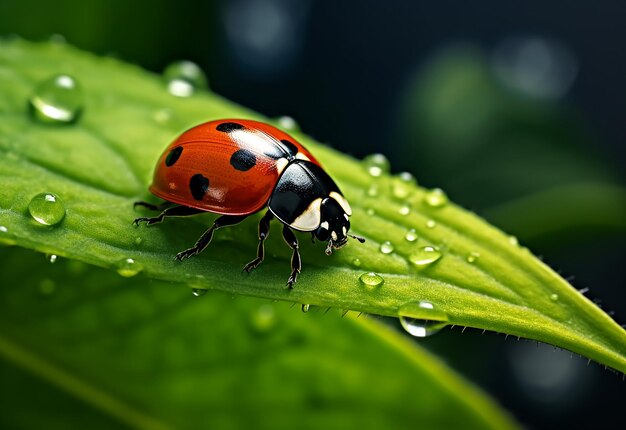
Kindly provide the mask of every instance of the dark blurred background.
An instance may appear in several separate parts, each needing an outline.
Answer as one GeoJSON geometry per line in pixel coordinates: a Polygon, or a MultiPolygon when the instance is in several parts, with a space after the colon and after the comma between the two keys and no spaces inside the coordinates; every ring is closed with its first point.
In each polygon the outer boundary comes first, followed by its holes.
{"type": "MultiPolygon", "coordinates": [[[[541,1],[511,2],[458,2],[282,0],[188,1],[110,0],[72,1],[0,0],[0,35],[15,34],[32,40],[61,39],[86,50],[118,57],[159,73],[172,61],[184,59],[196,62],[206,72],[212,91],[271,117],[290,115],[304,132],[358,158],[377,151],[389,156],[394,172],[411,171],[422,185],[443,188],[454,200],[512,234],[581,289],[623,324],[626,320],[626,239],[626,192],[624,186],[626,91],[626,2],[620,1],[549,3],[541,1]]],[[[530,428],[585,428],[603,421],[620,428],[626,396],[623,378],[568,352],[480,332],[450,330],[420,342],[485,389],[530,428]]]]}

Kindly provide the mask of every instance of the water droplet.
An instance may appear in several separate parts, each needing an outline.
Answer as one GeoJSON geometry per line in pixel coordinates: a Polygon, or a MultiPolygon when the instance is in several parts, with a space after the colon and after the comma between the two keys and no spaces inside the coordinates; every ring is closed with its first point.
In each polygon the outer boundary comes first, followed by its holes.
{"type": "Polygon", "coordinates": [[[409,261],[416,266],[421,268],[426,267],[430,265],[438,260],[442,257],[442,253],[436,248],[432,246],[424,246],[409,255],[409,261]]]}
{"type": "Polygon", "coordinates": [[[192,288],[192,292],[193,296],[198,297],[200,297],[205,296],[208,290],[203,288],[192,288]]]}
{"type": "Polygon", "coordinates": [[[379,177],[384,173],[388,173],[390,168],[390,164],[387,158],[382,154],[371,154],[363,159],[363,162],[369,174],[374,177],[379,177]]]}
{"type": "Polygon", "coordinates": [[[436,207],[436,208],[444,206],[448,203],[448,198],[444,191],[438,188],[435,188],[425,193],[424,198],[424,202],[428,205],[432,207],[436,207]]]}
{"type": "Polygon", "coordinates": [[[53,293],[56,289],[56,286],[53,280],[49,279],[43,279],[39,286],[39,292],[45,295],[49,295],[53,293]]]}
{"type": "Polygon", "coordinates": [[[477,251],[473,251],[469,254],[467,255],[466,260],[468,263],[474,263],[480,257],[480,253],[476,252],[477,251]]]}
{"type": "Polygon", "coordinates": [[[550,300],[554,302],[555,302],[559,300],[559,296],[555,293],[554,293],[550,295],[550,300]]]}
{"type": "Polygon", "coordinates": [[[40,224],[49,226],[58,224],[62,221],[66,213],[64,205],[59,197],[51,193],[40,193],[32,198],[28,207],[29,212],[34,219],[40,224]]]}
{"type": "Polygon", "coordinates": [[[267,304],[263,304],[257,309],[252,313],[250,320],[252,326],[255,331],[262,333],[266,332],[273,328],[276,322],[276,313],[273,305],[267,304]]]}
{"type": "Polygon", "coordinates": [[[519,242],[516,236],[512,236],[512,235],[508,237],[509,244],[513,246],[519,246],[519,242]]]}
{"type": "Polygon", "coordinates": [[[46,254],[46,259],[52,264],[54,264],[57,260],[57,255],[53,254],[46,254]]]}
{"type": "Polygon", "coordinates": [[[437,224],[436,223],[434,220],[431,219],[426,222],[426,227],[430,229],[431,229],[435,228],[437,224]]]}
{"type": "Polygon", "coordinates": [[[375,210],[373,208],[369,208],[366,210],[366,214],[369,216],[374,216],[375,214],[375,210]]]}
{"type": "Polygon", "coordinates": [[[417,337],[426,337],[434,334],[438,332],[447,325],[448,317],[446,313],[440,310],[434,305],[427,301],[422,301],[403,305],[399,310],[399,319],[402,326],[410,335],[417,337]]]}
{"type": "Polygon", "coordinates": [[[416,241],[419,238],[415,229],[411,229],[407,231],[405,235],[405,240],[412,242],[416,241]]]}
{"type": "Polygon", "coordinates": [[[402,181],[406,183],[413,184],[417,184],[417,182],[414,176],[409,172],[405,172],[398,173],[397,177],[402,181]]]}
{"type": "Polygon", "coordinates": [[[194,94],[199,89],[203,89],[207,88],[207,79],[201,68],[196,64],[190,61],[179,61],[169,65],[164,71],[163,76],[166,82],[168,91],[171,94],[178,97],[188,97],[194,94]]]}
{"type": "Polygon", "coordinates": [[[46,123],[71,123],[76,121],[82,112],[84,101],[83,93],[75,78],[65,74],[61,74],[52,77],[44,81],[36,88],[34,93],[29,100],[31,114],[36,120],[46,123]]]}
{"type": "Polygon", "coordinates": [[[409,214],[411,210],[410,206],[408,205],[404,205],[399,208],[398,213],[405,216],[409,214]]]}
{"type": "Polygon", "coordinates": [[[288,116],[281,116],[276,119],[276,120],[280,128],[281,128],[288,131],[298,131],[301,129],[300,128],[297,122],[292,117],[288,116]]]}
{"type": "Polygon", "coordinates": [[[392,193],[395,198],[400,199],[405,199],[410,195],[413,190],[412,185],[416,185],[416,181],[412,174],[408,172],[403,172],[395,176],[392,186],[392,193]]]}
{"type": "Polygon", "coordinates": [[[6,226],[2,225],[0,225],[0,233],[8,233],[8,228],[6,226]]]}
{"type": "Polygon", "coordinates": [[[385,254],[389,254],[393,252],[394,251],[394,247],[392,243],[390,241],[386,241],[382,243],[381,242],[379,249],[381,253],[385,254]]]}
{"type": "Polygon", "coordinates": [[[164,124],[162,125],[169,123],[172,119],[174,114],[172,110],[168,108],[163,108],[155,111],[153,115],[154,120],[159,124],[164,124]]]}
{"type": "Polygon", "coordinates": [[[352,261],[353,266],[358,267],[362,266],[361,265],[361,260],[358,258],[354,258],[352,261]]]}
{"type": "Polygon", "coordinates": [[[302,312],[305,313],[309,312],[310,308],[310,305],[308,304],[302,304],[301,309],[302,312]]]}
{"type": "Polygon", "coordinates": [[[367,191],[367,195],[371,197],[374,197],[378,196],[379,192],[379,186],[376,184],[374,184],[370,186],[367,191]]]}
{"type": "Polygon", "coordinates": [[[142,269],[141,265],[131,258],[125,258],[117,263],[117,271],[121,276],[126,277],[131,277],[137,275],[142,269]]]}
{"type": "Polygon", "coordinates": [[[368,272],[360,275],[359,280],[362,285],[372,288],[381,286],[384,282],[383,277],[373,272],[368,272]]]}

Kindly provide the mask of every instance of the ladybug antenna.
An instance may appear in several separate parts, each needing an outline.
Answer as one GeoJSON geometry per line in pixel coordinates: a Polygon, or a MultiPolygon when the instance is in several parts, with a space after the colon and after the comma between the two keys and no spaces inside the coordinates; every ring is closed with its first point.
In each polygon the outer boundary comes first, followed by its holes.
{"type": "Polygon", "coordinates": [[[328,255],[328,256],[332,254],[332,249],[333,242],[331,238],[328,242],[327,249],[326,247],[325,254],[328,255]]]}
{"type": "Polygon", "coordinates": [[[359,241],[360,243],[364,243],[366,241],[365,238],[350,234],[348,234],[348,236],[359,241]]]}

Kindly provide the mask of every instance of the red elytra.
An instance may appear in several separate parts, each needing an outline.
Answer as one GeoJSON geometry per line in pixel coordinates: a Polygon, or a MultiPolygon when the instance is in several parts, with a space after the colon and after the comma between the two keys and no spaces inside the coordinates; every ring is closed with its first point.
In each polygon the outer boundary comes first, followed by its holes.
{"type": "Polygon", "coordinates": [[[157,196],[165,200],[182,205],[225,215],[244,215],[254,213],[266,206],[282,170],[278,164],[281,159],[280,154],[273,154],[277,147],[271,143],[284,141],[297,147],[298,156],[307,159],[321,167],[319,163],[311,153],[290,135],[268,124],[256,121],[238,119],[234,120],[222,119],[201,124],[185,132],[169,145],[158,161],[150,191],[157,196]],[[194,198],[188,179],[199,172],[208,180],[206,192],[201,199],[194,198]],[[238,151],[248,151],[243,158],[245,164],[233,169],[233,156],[238,151]],[[244,129],[227,132],[219,131],[219,126],[225,124],[242,125],[244,129]],[[166,163],[168,156],[172,159],[176,158],[173,164],[166,163]],[[175,157],[174,149],[181,152],[175,157]]]}

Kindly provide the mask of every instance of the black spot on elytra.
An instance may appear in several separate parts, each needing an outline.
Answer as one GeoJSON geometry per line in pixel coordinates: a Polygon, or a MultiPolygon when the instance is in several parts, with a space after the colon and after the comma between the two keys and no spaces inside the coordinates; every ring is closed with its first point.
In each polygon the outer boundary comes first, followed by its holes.
{"type": "Polygon", "coordinates": [[[284,138],[281,142],[286,148],[289,153],[290,154],[294,156],[298,153],[298,149],[296,145],[290,141],[285,139],[284,138]]]}
{"type": "Polygon", "coordinates": [[[178,160],[183,151],[183,147],[179,146],[171,150],[166,157],[165,162],[165,166],[169,167],[173,166],[178,160]]]}
{"type": "Polygon", "coordinates": [[[244,149],[240,149],[233,153],[230,159],[230,164],[236,169],[240,171],[246,171],[250,169],[256,165],[256,157],[251,151],[244,149]]]}
{"type": "Polygon", "coordinates": [[[218,125],[217,124],[216,130],[222,132],[229,133],[235,130],[240,130],[245,128],[244,126],[238,123],[232,122],[225,122],[218,125]]]}
{"type": "Polygon", "coordinates": [[[190,178],[189,187],[194,199],[198,200],[202,200],[204,196],[208,190],[209,186],[209,179],[205,177],[201,174],[196,174],[190,178]]]}

